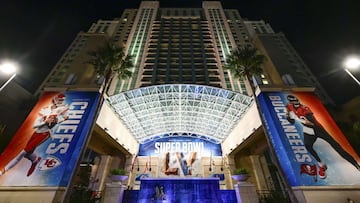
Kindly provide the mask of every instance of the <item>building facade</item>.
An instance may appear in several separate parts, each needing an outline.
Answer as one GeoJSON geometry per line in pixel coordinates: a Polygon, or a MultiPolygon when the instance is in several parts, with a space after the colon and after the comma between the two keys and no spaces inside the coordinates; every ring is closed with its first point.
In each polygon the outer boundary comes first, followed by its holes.
{"type": "MultiPolygon", "coordinates": [[[[84,186],[98,194],[102,193],[103,199],[109,198],[106,194],[106,189],[110,187],[108,175],[111,168],[125,168],[129,177],[125,184],[130,189],[140,190],[140,182],[137,177],[144,174],[153,177],[167,177],[162,168],[165,157],[144,151],[148,143],[159,146],[172,138],[188,140],[196,139],[205,140],[221,148],[219,153],[205,154],[196,158],[199,165],[198,176],[203,177],[220,174],[224,176],[220,183],[220,190],[234,189],[234,183],[231,177],[233,169],[243,167],[247,168],[252,172],[248,181],[255,192],[251,201],[255,202],[264,194],[277,191],[283,196],[299,202],[311,202],[318,201],[337,202],[346,196],[340,194],[346,190],[349,197],[360,199],[355,193],[359,190],[359,186],[329,187],[311,187],[293,186],[288,183],[286,172],[281,168],[261,117],[261,112],[255,99],[260,92],[273,91],[284,91],[313,90],[323,103],[332,103],[322,87],[283,34],[274,32],[270,25],[262,21],[244,20],[237,10],[223,8],[219,1],[204,1],[201,8],[162,8],[158,1],[142,1],[138,9],[125,9],[120,17],[112,20],[100,20],[92,25],[87,32],[80,32],[39,88],[37,95],[51,91],[77,91],[98,92],[102,90],[104,78],[96,74],[93,67],[86,63],[89,59],[88,52],[97,48],[108,40],[125,47],[126,54],[131,55],[134,65],[131,78],[120,80],[114,77],[106,94],[105,101],[101,106],[95,125],[84,150],[80,154],[77,170],[68,187],[55,188],[51,197],[55,201],[69,200],[72,194],[76,194],[75,186],[84,186]],[[231,72],[223,68],[232,49],[245,46],[255,46],[267,59],[263,66],[263,74],[252,78],[252,81],[234,78],[231,72]],[[258,86],[254,95],[251,90],[251,84],[258,86]],[[333,195],[324,196],[330,190],[333,195]]],[[[13,201],[12,192],[1,192],[0,195],[13,201]]],[[[182,171],[184,177],[189,173],[182,171]]]]}
{"type": "Polygon", "coordinates": [[[1,143],[0,151],[2,152],[11,139],[11,137],[24,120],[31,109],[35,102],[35,97],[29,92],[14,81],[10,82],[0,93],[0,103],[2,113],[0,117],[0,137],[1,143]],[[18,94],[11,94],[15,92],[18,94]]]}

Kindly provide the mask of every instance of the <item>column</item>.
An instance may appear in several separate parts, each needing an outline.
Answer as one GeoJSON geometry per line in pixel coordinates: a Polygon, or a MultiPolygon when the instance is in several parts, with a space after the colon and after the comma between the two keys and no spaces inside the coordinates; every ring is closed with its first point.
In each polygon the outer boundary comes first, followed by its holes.
{"type": "Polygon", "coordinates": [[[234,185],[234,190],[235,190],[238,202],[239,203],[258,203],[259,201],[258,196],[256,191],[256,187],[254,184],[246,182],[238,182],[238,183],[234,185]]]}
{"type": "Polygon", "coordinates": [[[258,155],[250,155],[249,157],[252,164],[254,175],[256,182],[258,186],[257,190],[268,190],[266,177],[265,172],[262,167],[262,164],[261,157],[258,155]]]}
{"type": "Polygon", "coordinates": [[[122,202],[125,188],[126,188],[126,185],[124,185],[120,182],[113,182],[109,183],[106,183],[106,187],[105,192],[103,196],[102,201],[104,203],[118,203],[122,202]]]}

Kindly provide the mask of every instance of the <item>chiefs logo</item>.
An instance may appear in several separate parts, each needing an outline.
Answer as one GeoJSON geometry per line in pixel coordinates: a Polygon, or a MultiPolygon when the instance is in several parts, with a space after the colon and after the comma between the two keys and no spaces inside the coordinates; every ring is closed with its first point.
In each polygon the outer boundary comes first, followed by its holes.
{"type": "Polygon", "coordinates": [[[52,156],[47,156],[46,159],[42,160],[39,166],[39,169],[42,170],[51,170],[61,165],[61,161],[57,158],[52,156]]]}

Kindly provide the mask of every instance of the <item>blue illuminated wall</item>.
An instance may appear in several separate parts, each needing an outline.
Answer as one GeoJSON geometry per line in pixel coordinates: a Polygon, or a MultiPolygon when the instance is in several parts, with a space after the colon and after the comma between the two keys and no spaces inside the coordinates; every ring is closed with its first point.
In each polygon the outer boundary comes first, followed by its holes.
{"type": "Polygon", "coordinates": [[[174,178],[166,179],[160,179],[146,178],[141,181],[140,191],[135,191],[129,190],[125,191],[123,203],[142,203],[157,202],[180,203],[191,203],[195,202],[208,203],[233,203],[237,202],[236,195],[234,190],[220,190],[219,185],[219,180],[215,178],[187,179],[178,179],[174,178]]]}

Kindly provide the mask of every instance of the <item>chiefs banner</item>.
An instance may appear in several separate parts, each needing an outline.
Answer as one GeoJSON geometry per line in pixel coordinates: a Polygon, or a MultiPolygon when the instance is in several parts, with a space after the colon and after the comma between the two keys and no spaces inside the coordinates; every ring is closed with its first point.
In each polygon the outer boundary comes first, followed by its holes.
{"type": "Polygon", "coordinates": [[[94,116],[99,93],[95,92],[46,92],[39,100],[24,122],[0,156],[0,186],[67,186],[69,182],[78,161],[80,153],[90,129],[90,124],[94,116]]]}

